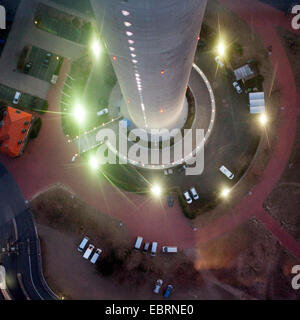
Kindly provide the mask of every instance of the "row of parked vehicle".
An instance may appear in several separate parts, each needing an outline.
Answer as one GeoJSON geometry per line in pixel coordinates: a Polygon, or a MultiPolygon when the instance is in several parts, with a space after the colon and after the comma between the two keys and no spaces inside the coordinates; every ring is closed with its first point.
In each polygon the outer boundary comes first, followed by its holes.
{"type": "MultiPolygon", "coordinates": [[[[189,191],[184,191],[183,194],[185,199],[188,204],[191,204],[193,200],[198,200],[199,198],[199,196],[195,188],[196,187],[191,187],[189,191]]],[[[229,170],[224,166],[221,166],[219,169],[227,178],[231,180],[233,179],[235,175],[229,170]]]]}
{"type": "MultiPolygon", "coordinates": [[[[165,253],[177,253],[178,251],[177,247],[165,246],[162,247],[162,252],[165,253]]],[[[144,237],[138,236],[135,243],[134,248],[137,252],[138,251],[142,248],[143,238],[144,237]]],[[[151,251],[150,251],[152,256],[154,256],[156,255],[158,243],[156,242],[152,242],[151,251]]],[[[145,242],[143,248],[142,252],[145,254],[147,254],[150,247],[150,242],[145,242]]]]}
{"type": "MultiPolygon", "coordinates": [[[[163,280],[162,279],[158,279],[156,282],[155,287],[153,291],[155,294],[159,294],[161,288],[163,284],[163,280]]],[[[164,292],[163,296],[164,298],[168,298],[173,290],[174,288],[173,286],[169,284],[164,292]]]]}
{"type": "Polygon", "coordinates": [[[195,188],[196,187],[191,187],[189,191],[184,191],[183,194],[185,198],[187,203],[190,204],[191,204],[193,200],[191,199],[198,200],[199,198],[199,196],[195,188]]]}
{"type": "MultiPolygon", "coordinates": [[[[89,244],[83,255],[83,258],[88,260],[91,256],[90,262],[93,264],[95,264],[102,252],[102,249],[98,248],[95,251],[93,255],[92,254],[95,248],[96,247],[92,244],[89,244]]],[[[83,252],[85,248],[89,241],[89,237],[85,236],[78,247],[78,251],[81,252],[83,252]]]]}

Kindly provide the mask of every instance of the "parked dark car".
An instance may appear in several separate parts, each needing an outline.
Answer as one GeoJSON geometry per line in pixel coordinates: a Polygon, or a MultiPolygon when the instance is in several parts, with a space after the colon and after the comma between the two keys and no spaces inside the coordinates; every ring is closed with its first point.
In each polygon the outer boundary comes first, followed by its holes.
{"type": "Polygon", "coordinates": [[[168,200],[168,205],[170,208],[173,207],[174,201],[174,197],[171,195],[169,195],[168,200]]]}
{"type": "Polygon", "coordinates": [[[32,66],[32,62],[28,62],[25,66],[24,71],[25,74],[28,74],[32,66]]]}
{"type": "Polygon", "coordinates": [[[49,64],[49,59],[44,59],[43,61],[43,65],[48,66],[49,64]]]}
{"type": "Polygon", "coordinates": [[[43,65],[48,66],[50,62],[51,56],[52,58],[52,53],[48,52],[45,54],[45,59],[43,61],[43,65]]]}
{"type": "Polygon", "coordinates": [[[170,295],[173,290],[174,287],[172,285],[168,285],[167,288],[164,293],[163,297],[165,298],[169,298],[170,295]]]}

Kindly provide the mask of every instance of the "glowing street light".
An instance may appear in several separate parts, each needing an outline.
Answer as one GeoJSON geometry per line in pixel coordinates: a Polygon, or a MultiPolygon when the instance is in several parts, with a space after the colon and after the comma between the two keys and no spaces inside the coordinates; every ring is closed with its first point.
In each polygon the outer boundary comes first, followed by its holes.
{"type": "Polygon", "coordinates": [[[159,197],[161,194],[162,190],[160,186],[158,185],[153,185],[151,189],[151,191],[154,196],[159,197]]]}
{"type": "Polygon", "coordinates": [[[78,122],[81,123],[84,121],[86,113],[85,114],[85,109],[78,103],[77,103],[73,112],[73,115],[78,122]]]}
{"type": "Polygon", "coordinates": [[[102,48],[100,42],[96,39],[92,42],[91,49],[95,57],[98,58],[101,52],[102,48]]]}
{"type": "Polygon", "coordinates": [[[98,159],[94,156],[93,155],[90,159],[89,163],[90,163],[91,168],[95,170],[98,169],[100,164],[99,163],[98,159]]]}
{"type": "Polygon", "coordinates": [[[262,113],[259,118],[259,120],[262,126],[265,126],[268,121],[267,115],[264,113],[262,113]]]}
{"type": "Polygon", "coordinates": [[[226,48],[224,43],[221,39],[217,47],[218,53],[220,57],[224,56],[226,51],[226,48]]]}
{"type": "Polygon", "coordinates": [[[224,198],[228,198],[229,195],[231,191],[229,188],[224,188],[221,193],[221,196],[224,198]]]}

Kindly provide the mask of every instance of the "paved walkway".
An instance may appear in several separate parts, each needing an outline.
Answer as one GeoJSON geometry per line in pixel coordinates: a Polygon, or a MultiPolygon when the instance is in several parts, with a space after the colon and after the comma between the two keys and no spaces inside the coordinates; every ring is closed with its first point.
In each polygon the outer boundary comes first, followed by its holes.
{"type": "MultiPolygon", "coordinates": [[[[222,0],[224,4],[240,15],[261,37],[266,46],[273,45],[273,53],[271,57],[272,65],[277,67],[277,77],[278,85],[281,91],[281,103],[285,108],[280,115],[281,119],[277,144],[274,151],[274,155],[259,184],[252,190],[253,194],[245,199],[233,210],[212,224],[202,228],[197,232],[192,231],[188,221],[183,216],[177,202],[173,209],[167,209],[167,204],[134,194],[128,194],[116,189],[103,179],[96,177],[84,163],[71,163],[71,157],[76,152],[73,145],[67,143],[62,132],[60,115],[51,113],[43,115],[43,126],[38,139],[29,144],[25,154],[21,159],[9,160],[1,156],[0,158],[11,172],[24,193],[26,198],[30,198],[43,189],[52,184],[60,182],[70,187],[76,195],[96,208],[121,219],[127,224],[132,237],[142,234],[146,240],[158,240],[160,244],[178,244],[185,248],[195,247],[195,242],[206,242],[231,230],[252,216],[256,216],[293,255],[300,259],[300,246],[269,214],[262,209],[262,204],[264,200],[277,184],[284,170],[289,159],[295,137],[298,108],[300,100],[297,94],[291,67],[274,27],[278,21],[284,23],[282,13],[256,1],[222,0]]],[[[61,77],[56,87],[51,88],[49,94],[50,106],[49,111],[59,111],[60,92],[65,78],[61,77]]],[[[62,67],[62,74],[67,73],[70,63],[66,60],[62,67]]]]}

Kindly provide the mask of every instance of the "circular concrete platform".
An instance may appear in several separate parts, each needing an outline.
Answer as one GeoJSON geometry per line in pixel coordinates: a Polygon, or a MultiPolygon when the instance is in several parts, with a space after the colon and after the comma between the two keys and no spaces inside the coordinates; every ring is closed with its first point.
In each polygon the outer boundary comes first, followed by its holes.
{"type": "MultiPolygon", "coordinates": [[[[110,99],[110,104],[111,108],[116,108],[126,118],[130,120],[130,125],[128,131],[133,131],[130,137],[133,142],[128,142],[127,154],[122,153],[114,146],[108,143],[109,149],[124,161],[141,168],[155,170],[160,170],[175,167],[183,163],[193,163],[196,156],[202,151],[210,136],[214,126],[216,110],[214,94],[211,86],[207,78],[197,65],[194,64],[190,77],[189,83],[189,87],[194,99],[195,107],[195,111],[191,125],[187,128],[191,130],[182,132],[188,117],[188,110],[191,106],[186,107],[176,132],[174,130],[174,143],[170,143],[171,147],[166,143],[160,143],[167,141],[170,137],[170,131],[165,132],[162,130],[159,132],[153,131],[149,139],[149,134],[145,130],[136,128],[130,117],[119,86],[118,83],[113,90],[110,99]],[[128,151],[134,144],[140,155],[135,157],[131,155],[128,156],[128,151]],[[186,141],[191,141],[192,145],[187,153],[184,147],[186,141]],[[195,139],[196,133],[199,129],[204,131],[200,135],[201,139],[195,139]],[[169,153],[170,160],[164,159],[163,155],[169,153]],[[140,154],[147,154],[148,157],[141,160],[140,154]],[[138,142],[135,140],[137,136],[140,138],[138,142]],[[154,160],[151,156],[156,155],[154,160]]],[[[116,137],[123,135],[123,142],[127,137],[129,132],[119,129],[116,137]]]]}

